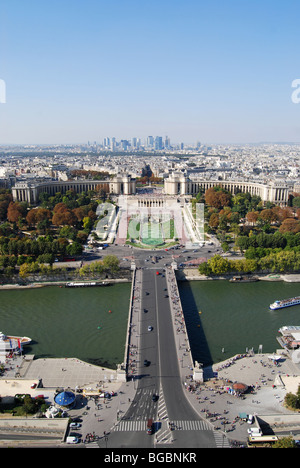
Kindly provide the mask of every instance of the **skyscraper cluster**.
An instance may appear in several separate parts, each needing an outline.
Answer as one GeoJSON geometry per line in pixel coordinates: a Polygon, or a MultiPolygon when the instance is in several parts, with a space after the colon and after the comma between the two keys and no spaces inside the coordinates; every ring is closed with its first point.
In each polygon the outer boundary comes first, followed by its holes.
{"type": "Polygon", "coordinates": [[[148,136],[145,141],[142,141],[141,138],[133,137],[128,140],[122,139],[118,141],[113,137],[105,137],[103,141],[103,148],[111,151],[124,150],[124,151],[129,150],[136,150],[148,148],[148,149],[159,150],[167,149],[168,150],[172,148],[170,143],[170,139],[167,135],[164,139],[162,136],[148,136]]]}

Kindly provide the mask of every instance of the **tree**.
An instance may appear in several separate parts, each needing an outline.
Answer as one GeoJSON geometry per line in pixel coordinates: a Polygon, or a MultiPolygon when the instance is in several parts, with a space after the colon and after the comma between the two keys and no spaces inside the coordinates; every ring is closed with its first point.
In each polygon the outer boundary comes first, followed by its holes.
{"type": "Polygon", "coordinates": [[[68,255],[73,256],[80,255],[82,254],[82,250],[83,248],[81,244],[77,242],[73,242],[73,243],[68,245],[66,249],[68,255]]]}
{"type": "Polygon", "coordinates": [[[74,209],[73,208],[73,213],[74,213],[78,220],[78,221],[82,221],[83,219],[86,215],[86,209],[85,211],[84,207],[80,206],[78,207],[74,209]]]}
{"type": "Polygon", "coordinates": [[[208,260],[208,264],[211,269],[212,273],[216,275],[220,275],[225,274],[230,271],[230,263],[228,259],[224,258],[219,255],[214,256],[208,260]]]}
{"type": "Polygon", "coordinates": [[[250,244],[249,238],[246,236],[238,236],[235,242],[235,246],[240,249],[241,252],[249,248],[250,244]]]}
{"type": "Polygon", "coordinates": [[[247,221],[253,225],[256,223],[259,215],[259,212],[255,211],[251,211],[247,213],[246,216],[247,221]]]}
{"type": "Polygon", "coordinates": [[[256,260],[254,259],[244,259],[243,262],[243,271],[246,273],[255,272],[258,268],[258,264],[256,260]]]}
{"type": "Polygon", "coordinates": [[[30,265],[27,263],[23,263],[20,267],[19,271],[19,275],[21,278],[25,278],[29,275],[31,271],[30,270],[30,265]]]}
{"type": "Polygon", "coordinates": [[[103,261],[103,265],[105,269],[110,271],[113,272],[117,272],[119,269],[119,259],[114,255],[108,255],[104,257],[103,261]]]}
{"type": "Polygon", "coordinates": [[[292,206],[296,208],[299,208],[300,206],[300,195],[299,195],[295,197],[294,197],[292,201],[292,206]]]}
{"type": "Polygon", "coordinates": [[[295,233],[300,232],[300,221],[297,220],[292,218],[286,218],[282,223],[279,229],[279,230],[281,233],[290,232],[295,233]]]}
{"type": "Polygon", "coordinates": [[[50,228],[51,224],[49,220],[47,219],[44,220],[37,223],[37,231],[40,233],[46,233],[49,228],[50,228]]]}
{"type": "Polygon", "coordinates": [[[26,415],[27,414],[33,414],[35,411],[35,404],[33,399],[32,399],[30,395],[25,395],[23,402],[23,409],[26,415]]]}
{"type": "Polygon", "coordinates": [[[26,211],[24,206],[17,202],[10,202],[8,208],[7,213],[7,217],[8,221],[12,222],[16,222],[21,218],[25,216],[26,211]]]}
{"type": "Polygon", "coordinates": [[[61,202],[59,202],[54,206],[53,213],[56,213],[68,211],[68,208],[65,203],[61,202]]]}
{"type": "Polygon", "coordinates": [[[228,192],[224,190],[219,187],[214,187],[207,189],[205,193],[205,203],[217,209],[221,209],[225,206],[229,206],[231,201],[231,194],[228,192]]]}
{"type": "Polygon", "coordinates": [[[210,266],[209,266],[207,262],[201,262],[203,263],[199,264],[198,270],[201,275],[209,276],[212,272],[212,270],[210,266]]]}
{"type": "Polygon", "coordinates": [[[36,210],[36,217],[37,223],[42,222],[46,220],[48,221],[51,219],[52,215],[50,209],[40,208],[36,210]]]}
{"type": "Polygon", "coordinates": [[[38,263],[44,263],[52,265],[54,261],[54,255],[49,253],[47,253],[39,255],[37,259],[38,263]]]}
{"type": "Polygon", "coordinates": [[[217,213],[212,213],[209,219],[209,226],[214,229],[216,229],[218,227],[219,223],[219,214],[217,213]]]}
{"type": "Polygon", "coordinates": [[[83,229],[89,231],[92,227],[93,224],[91,219],[89,219],[91,218],[87,216],[85,217],[84,217],[82,221],[83,221],[83,229]]]}
{"type": "Polygon", "coordinates": [[[223,242],[221,245],[221,247],[224,252],[225,253],[229,251],[229,246],[227,242],[223,242]]]}
{"type": "Polygon", "coordinates": [[[61,226],[65,225],[74,226],[78,222],[77,218],[73,212],[69,210],[64,210],[62,207],[62,209],[55,212],[52,218],[52,223],[57,226],[61,226]]]}
{"type": "Polygon", "coordinates": [[[300,403],[298,393],[299,395],[299,387],[298,390],[297,394],[292,394],[294,393],[289,392],[285,395],[284,402],[284,403],[287,407],[292,409],[297,410],[300,408],[300,403]]]}
{"type": "Polygon", "coordinates": [[[249,210],[250,206],[250,202],[251,196],[249,193],[237,193],[233,198],[233,211],[235,211],[239,213],[240,217],[244,217],[249,210]]]}
{"type": "Polygon", "coordinates": [[[35,225],[37,221],[37,219],[36,215],[37,211],[36,209],[33,209],[29,211],[26,216],[26,220],[29,226],[34,225],[35,225]]]}
{"type": "Polygon", "coordinates": [[[273,209],[264,209],[266,210],[262,210],[259,215],[259,219],[266,223],[273,223],[277,221],[278,219],[276,212],[273,211],[273,209]]]}
{"type": "Polygon", "coordinates": [[[296,443],[292,436],[285,436],[287,437],[282,437],[277,440],[272,446],[272,448],[296,448],[296,443]]]}

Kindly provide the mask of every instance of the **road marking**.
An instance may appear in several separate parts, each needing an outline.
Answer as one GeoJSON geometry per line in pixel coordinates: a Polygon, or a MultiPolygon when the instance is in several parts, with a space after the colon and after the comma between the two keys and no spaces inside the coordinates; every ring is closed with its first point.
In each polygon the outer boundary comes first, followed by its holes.
{"type": "Polygon", "coordinates": [[[94,442],[90,442],[85,445],[85,448],[100,448],[98,442],[96,441],[92,441],[94,442]]]}
{"type": "Polygon", "coordinates": [[[212,430],[211,426],[205,421],[199,420],[192,420],[188,421],[184,420],[180,420],[176,421],[169,422],[173,426],[174,430],[193,431],[195,431],[212,430]]]}
{"type": "Polygon", "coordinates": [[[230,444],[226,436],[223,434],[219,432],[215,431],[213,431],[213,433],[217,447],[218,448],[230,448],[230,444]]]}
{"type": "Polygon", "coordinates": [[[135,431],[133,432],[140,431],[146,431],[147,422],[144,420],[142,421],[135,420],[131,421],[121,421],[116,424],[113,429],[113,431],[135,431]]]}
{"type": "Polygon", "coordinates": [[[166,421],[162,421],[160,427],[155,435],[155,443],[158,444],[169,444],[173,442],[173,435],[169,428],[168,422],[166,421]]]}

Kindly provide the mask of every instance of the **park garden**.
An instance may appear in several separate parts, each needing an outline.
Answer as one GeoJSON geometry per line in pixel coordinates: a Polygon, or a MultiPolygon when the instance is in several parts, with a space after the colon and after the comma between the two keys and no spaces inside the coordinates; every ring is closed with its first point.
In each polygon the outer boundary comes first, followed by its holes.
{"type": "Polygon", "coordinates": [[[232,259],[219,255],[213,257],[199,265],[199,272],[204,275],[223,275],[229,273],[240,273],[298,272],[300,268],[300,194],[296,193],[290,195],[288,206],[280,206],[269,203],[264,205],[259,196],[252,196],[248,193],[238,193],[233,195],[220,187],[209,188],[206,192],[197,194],[196,201],[205,201],[205,228],[207,233],[215,235],[219,240],[224,253],[241,254],[242,258],[232,259]]]}

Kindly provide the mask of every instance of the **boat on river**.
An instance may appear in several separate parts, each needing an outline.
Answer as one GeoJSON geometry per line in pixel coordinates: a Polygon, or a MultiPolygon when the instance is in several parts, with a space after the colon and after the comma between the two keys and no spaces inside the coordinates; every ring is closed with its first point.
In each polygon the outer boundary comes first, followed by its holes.
{"type": "Polygon", "coordinates": [[[29,344],[32,340],[28,337],[23,337],[17,336],[7,335],[2,332],[0,332],[0,352],[4,352],[7,353],[19,351],[22,347],[23,346],[29,344]]]}
{"type": "Polygon", "coordinates": [[[283,336],[277,337],[277,340],[282,347],[288,350],[294,350],[300,347],[300,326],[295,326],[285,325],[287,326],[283,326],[277,331],[283,336]]]}
{"type": "Polygon", "coordinates": [[[76,287],[91,287],[104,286],[108,286],[111,284],[108,282],[102,281],[104,282],[70,282],[65,284],[65,287],[69,288],[76,287]]]}
{"type": "Polygon", "coordinates": [[[258,281],[258,277],[254,276],[250,276],[244,275],[242,276],[233,276],[233,278],[229,279],[229,282],[235,283],[256,282],[258,281]]]}
{"type": "Polygon", "coordinates": [[[300,296],[297,296],[292,298],[281,300],[277,300],[269,306],[271,310],[274,310],[288,307],[300,304],[300,296]]]}

